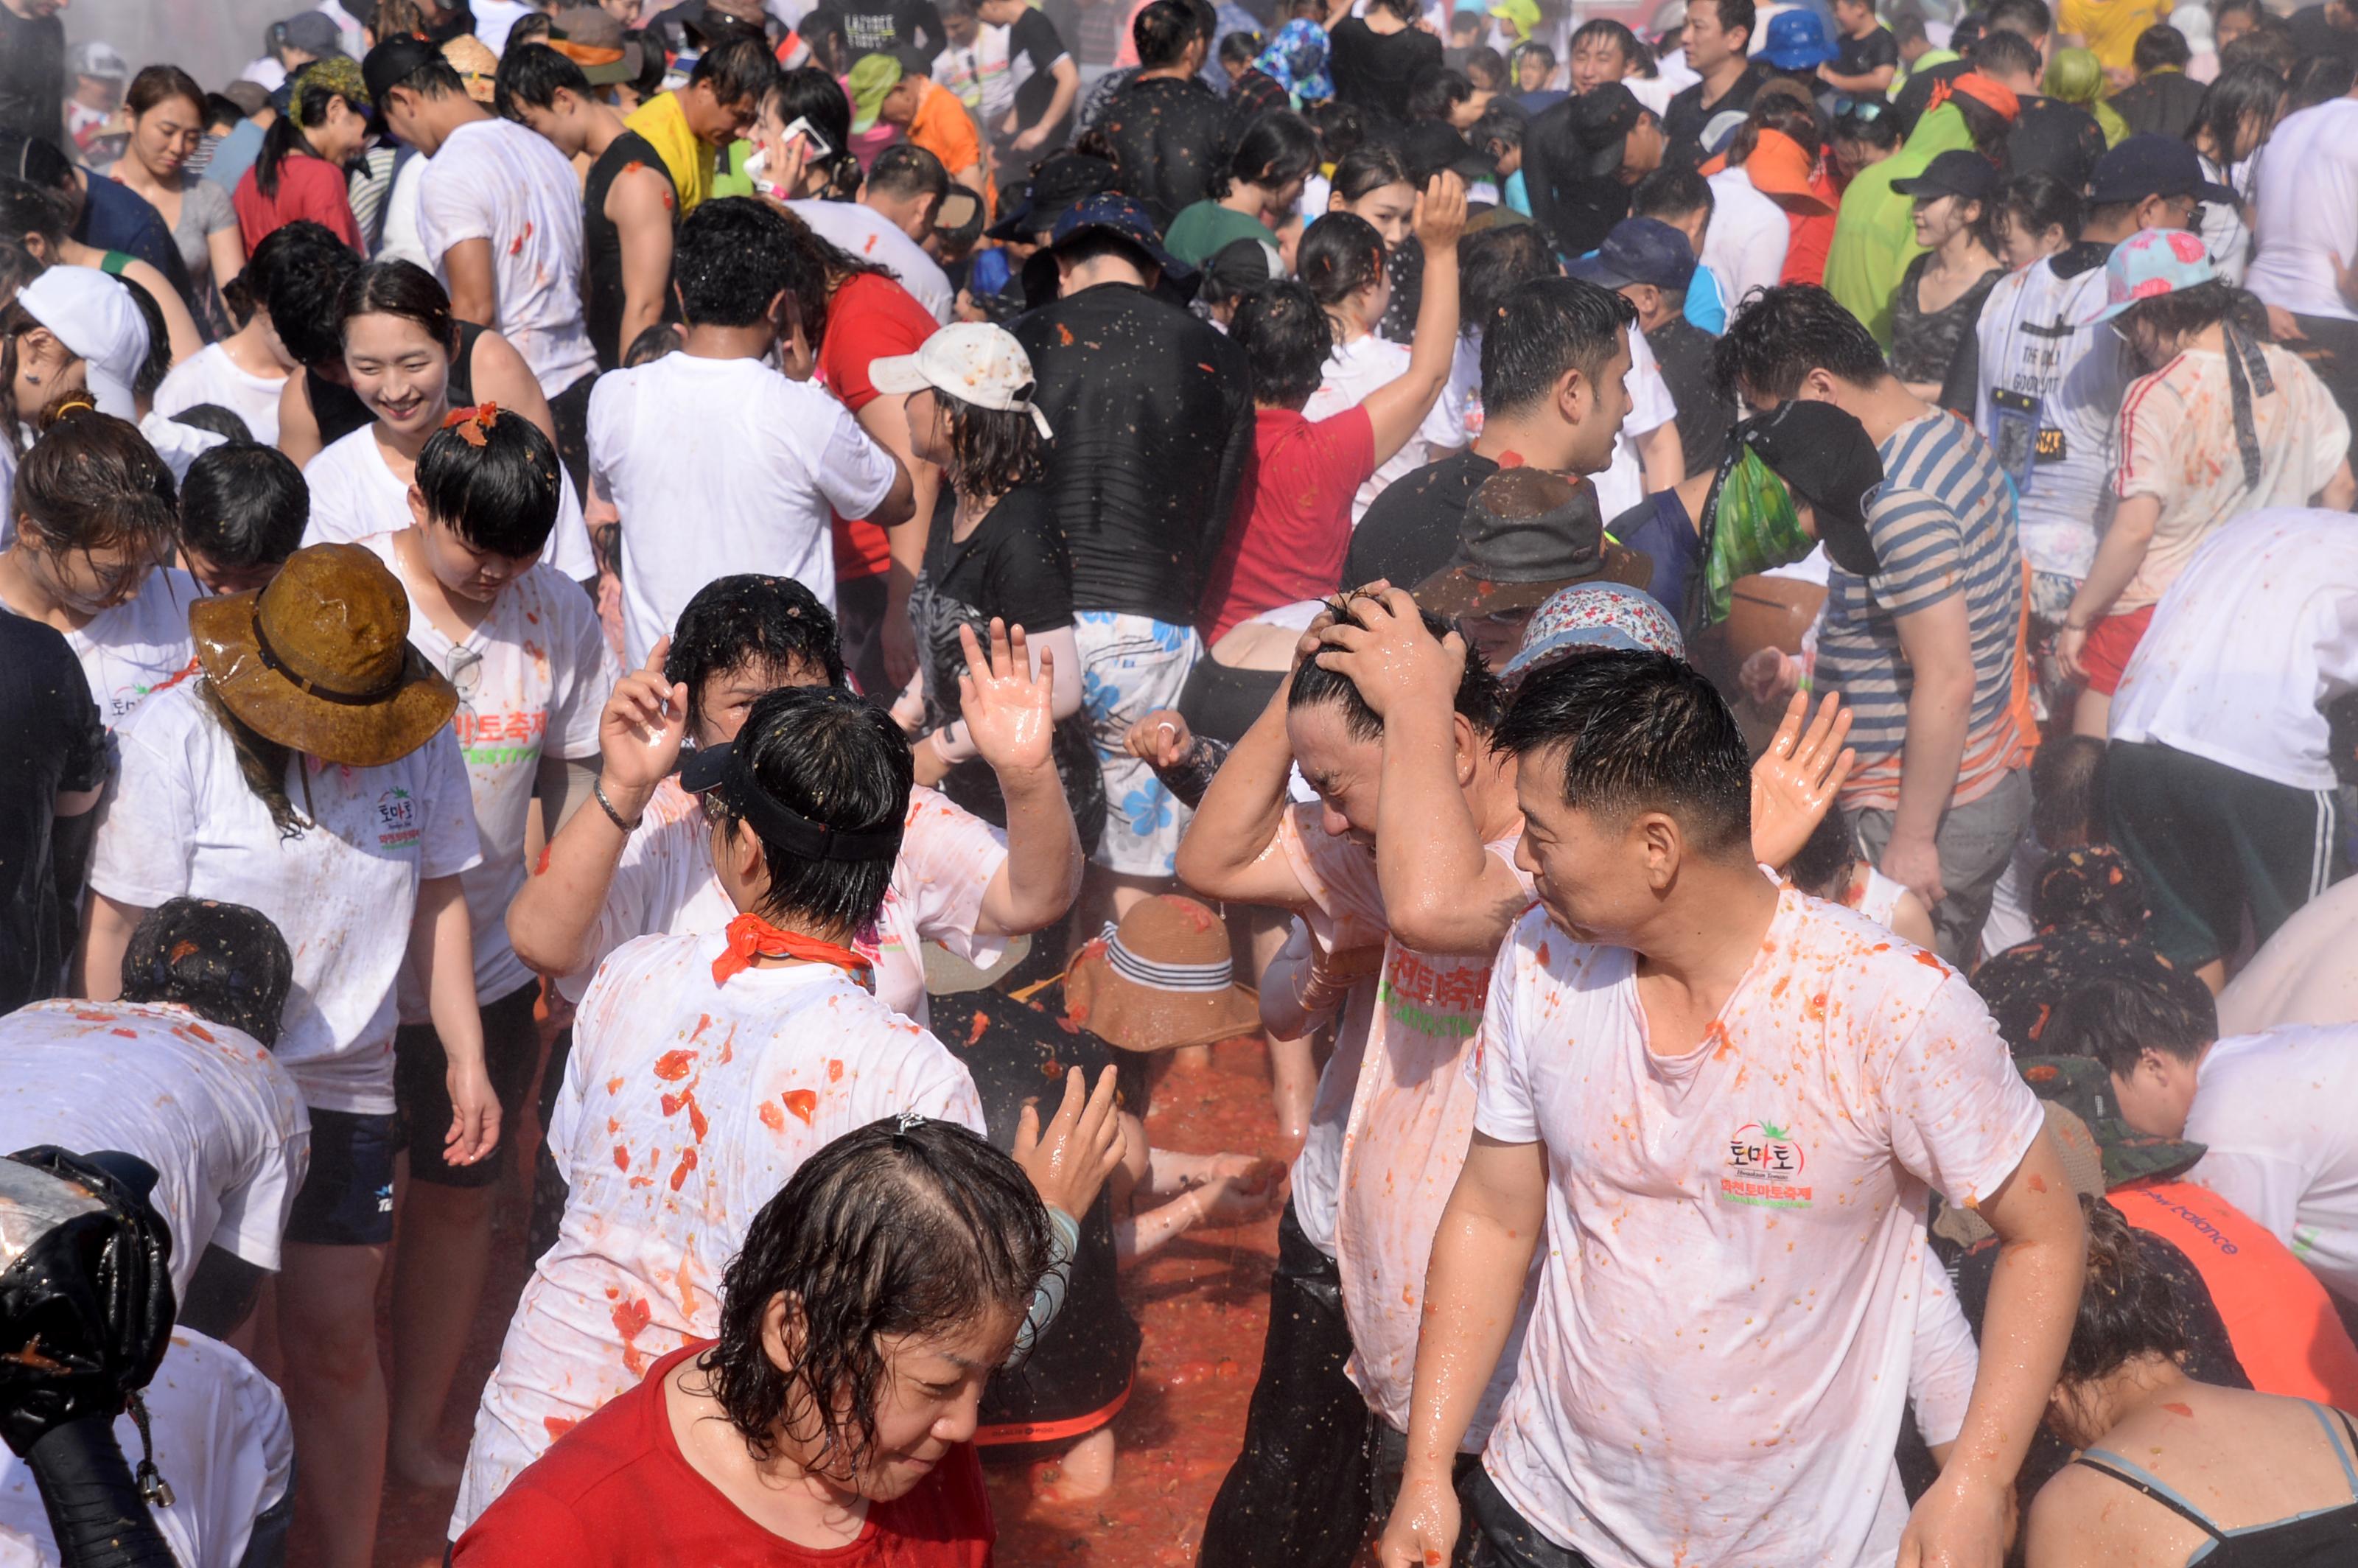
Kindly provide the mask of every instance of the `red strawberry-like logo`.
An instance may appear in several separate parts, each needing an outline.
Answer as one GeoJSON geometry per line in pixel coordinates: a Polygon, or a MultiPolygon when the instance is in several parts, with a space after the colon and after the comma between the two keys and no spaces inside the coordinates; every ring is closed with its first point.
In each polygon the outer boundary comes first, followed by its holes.
{"type": "Polygon", "coordinates": [[[2201,240],[2192,232],[2181,230],[2169,232],[2168,243],[2173,254],[2180,262],[2191,265],[2205,260],[2207,251],[2201,240]]]}

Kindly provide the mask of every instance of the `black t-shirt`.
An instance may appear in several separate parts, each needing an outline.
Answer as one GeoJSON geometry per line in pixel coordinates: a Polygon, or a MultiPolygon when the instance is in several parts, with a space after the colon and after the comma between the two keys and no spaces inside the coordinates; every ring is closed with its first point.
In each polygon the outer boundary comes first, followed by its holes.
{"type": "Polygon", "coordinates": [[[0,730],[11,739],[0,748],[0,1013],[59,994],[73,913],[61,907],[51,849],[57,794],[97,789],[106,776],[106,738],[84,674],[62,634],[40,622],[0,610],[0,730]]]}
{"type": "Polygon", "coordinates": [[[1724,95],[1706,104],[1704,99],[1705,84],[1697,81],[1672,97],[1664,119],[1664,131],[1671,146],[1691,157],[1700,149],[1704,132],[1713,117],[1725,112],[1747,113],[1759,90],[1770,78],[1758,64],[1748,62],[1724,95]]]}
{"type": "Polygon", "coordinates": [[[2016,124],[2006,139],[2008,171],[2017,176],[2038,172],[2052,175],[2075,192],[2085,189],[2094,165],[2107,148],[2103,131],[2092,114],[2078,105],[2047,96],[2023,96],[2016,124]]]}
{"type": "Polygon", "coordinates": [[[1644,335],[1677,407],[1676,424],[1683,450],[1686,478],[1717,467],[1736,416],[1735,401],[1723,391],[1714,365],[1714,339],[1681,316],[1673,316],[1644,335]]]}
{"type": "Polygon", "coordinates": [[[927,729],[942,727],[959,717],[958,679],[966,665],[957,631],[970,625],[986,646],[992,617],[1039,634],[1074,624],[1071,562],[1046,487],[1036,483],[1018,487],[998,501],[966,541],[953,539],[957,500],[948,484],[941,488],[918,582],[911,595],[910,614],[926,661],[927,729]]]}
{"type": "Polygon", "coordinates": [[[2147,77],[2111,97],[2110,102],[2133,134],[2152,133],[2180,140],[2193,124],[2205,92],[2204,87],[2180,71],[2170,70],[2147,77]]]}
{"type": "Polygon", "coordinates": [[[1178,212],[1210,195],[1210,183],[1231,118],[1231,108],[1198,78],[1152,77],[1130,81],[1112,95],[1098,124],[1111,146],[1117,188],[1143,203],[1159,228],[1166,229],[1178,212]]]}
{"type": "Polygon", "coordinates": [[[1027,351],[1037,379],[1034,396],[1055,432],[1045,484],[1069,550],[1075,610],[1134,613],[1181,627],[1193,624],[1204,572],[1215,556],[1254,439],[1249,373],[1241,349],[1209,324],[1134,286],[1109,282],[1050,302],[1019,319],[1011,329],[1027,351]]]}
{"type": "MultiPolygon", "coordinates": [[[[1010,76],[1014,85],[1014,101],[1018,128],[1028,128],[1036,123],[1053,101],[1056,88],[1052,71],[1058,61],[1068,57],[1068,51],[1055,25],[1040,10],[1028,8],[1010,30],[1007,46],[1010,76]]],[[[1043,151],[1060,146],[1071,124],[1069,109],[1065,117],[1051,128],[1043,151]]]]}
{"type": "Polygon", "coordinates": [[[68,146],[61,111],[67,77],[63,24],[56,15],[29,20],[0,5],[0,128],[50,141],[62,148],[68,146]]]}
{"type": "Polygon", "coordinates": [[[1444,67],[1444,46],[1438,38],[1412,27],[1390,34],[1379,34],[1361,18],[1353,16],[1336,26],[1330,35],[1330,70],[1338,101],[1396,121],[1405,121],[1410,86],[1422,72],[1444,67]]]}
{"type": "Polygon", "coordinates": [[[1465,512],[1478,489],[1500,467],[1494,460],[1467,451],[1429,464],[1397,480],[1375,500],[1353,535],[1339,588],[1360,586],[1381,578],[1396,587],[1411,589],[1447,565],[1457,551],[1465,512]]]}
{"type": "MultiPolygon", "coordinates": [[[[619,231],[604,211],[614,178],[634,163],[654,170],[671,186],[671,174],[657,150],[638,133],[625,130],[591,166],[585,181],[581,287],[586,324],[600,371],[617,369],[630,345],[618,341],[626,301],[619,231]]],[[[675,319],[676,299],[665,289],[664,319],[675,319]]],[[[673,206],[676,220],[677,202],[675,189],[673,206]]]]}
{"type": "Polygon", "coordinates": [[[917,35],[923,34],[927,52],[937,52],[947,43],[947,35],[933,0],[832,0],[823,8],[842,27],[849,59],[855,60],[865,54],[891,51],[917,45],[917,35]]]}
{"type": "Polygon", "coordinates": [[[2326,18],[2324,5],[2312,5],[2295,13],[2288,20],[2292,34],[2303,58],[2334,57],[2358,62],[2358,29],[2337,27],[2326,18]]]}
{"type": "Polygon", "coordinates": [[[1843,35],[1836,38],[1836,59],[1832,63],[1835,73],[1848,77],[1859,76],[1887,66],[1896,68],[1900,60],[1895,37],[1889,28],[1879,26],[1862,38],[1843,35]]]}
{"type": "Polygon", "coordinates": [[[1566,99],[1532,119],[1525,131],[1521,168],[1531,215],[1564,254],[1583,255],[1598,249],[1611,226],[1628,215],[1631,190],[1616,177],[1595,178],[1586,173],[1591,155],[1574,131],[1572,100],[1566,99]]]}

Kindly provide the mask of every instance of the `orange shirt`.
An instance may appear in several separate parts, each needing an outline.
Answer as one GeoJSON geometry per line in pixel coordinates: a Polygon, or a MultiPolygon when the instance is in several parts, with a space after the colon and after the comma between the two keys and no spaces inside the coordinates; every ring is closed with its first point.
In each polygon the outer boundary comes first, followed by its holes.
{"type": "Polygon", "coordinates": [[[2260,1392],[2317,1400],[2347,1410],[2358,1407],[2358,1351],[2322,1284],[2285,1245],[2224,1198],[2185,1181],[2139,1183],[2110,1192],[2107,1200],[2136,1227],[2162,1237],[2187,1255],[2205,1281],[2247,1376],[2260,1392]]]}
{"type": "Polygon", "coordinates": [[[964,169],[980,167],[981,154],[979,140],[964,103],[952,92],[928,79],[918,107],[906,129],[907,140],[936,154],[954,179],[964,169]]]}

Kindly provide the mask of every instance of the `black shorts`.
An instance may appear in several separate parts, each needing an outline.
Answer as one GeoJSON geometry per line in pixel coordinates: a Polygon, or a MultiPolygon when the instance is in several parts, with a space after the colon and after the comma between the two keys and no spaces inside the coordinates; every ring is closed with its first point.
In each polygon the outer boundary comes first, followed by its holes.
{"type": "Polygon", "coordinates": [[[495,1182],[506,1165],[508,1152],[537,1059],[539,1041],[535,1013],[541,989],[537,980],[481,1008],[487,1073],[502,1110],[502,1137],[492,1155],[471,1165],[452,1166],[445,1160],[445,1141],[454,1114],[447,1086],[447,1063],[438,1036],[430,1024],[403,1025],[395,1035],[395,1093],[399,1121],[399,1144],[409,1153],[411,1178],[450,1187],[481,1187],[495,1182]]]}
{"type": "Polygon", "coordinates": [[[310,1111],[310,1155],[308,1173],[291,1210],[284,1237],[285,1241],[326,1246],[373,1246],[390,1244],[394,1231],[393,1189],[397,1117],[393,1114],[363,1114],[315,1108],[310,1111]]]}

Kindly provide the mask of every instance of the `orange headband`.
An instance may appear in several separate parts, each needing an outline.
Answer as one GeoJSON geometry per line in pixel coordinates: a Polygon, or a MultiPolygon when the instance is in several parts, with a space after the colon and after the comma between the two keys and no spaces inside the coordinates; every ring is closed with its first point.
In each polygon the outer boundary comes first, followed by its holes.
{"type": "Polygon", "coordinates": [[[2015,121],[2019,115],[2020,101],[2016,92],[1986,75],[1968,71],[1944,82],[1935,82],[1926,112],[1957,94],[1971,97],[2009,122],[2015,121]]]}

